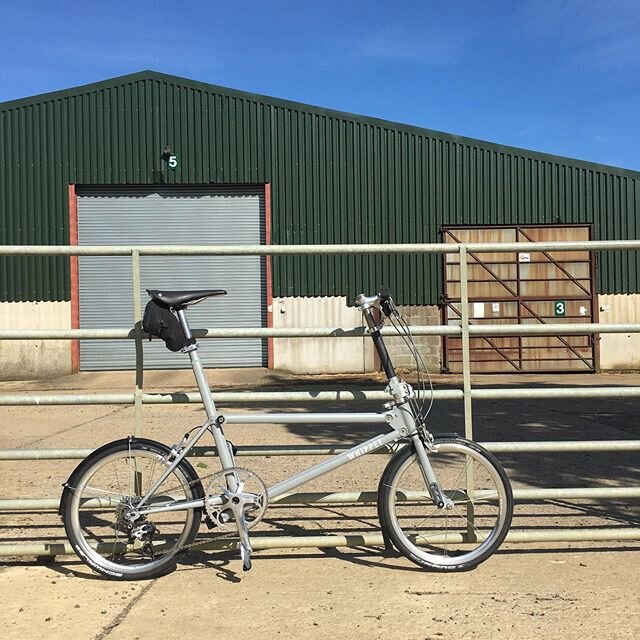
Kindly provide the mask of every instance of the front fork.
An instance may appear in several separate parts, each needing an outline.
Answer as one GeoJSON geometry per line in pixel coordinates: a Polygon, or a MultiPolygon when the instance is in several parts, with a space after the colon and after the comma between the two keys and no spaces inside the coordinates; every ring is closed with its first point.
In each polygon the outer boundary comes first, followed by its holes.
{"type": "Polygon", "coordinates": [[[415,449],[422,475],[430,495],[436,505],[440,509],[452,509],[454,505],[453,501],[444,494],[434,473],[424,443],[417,433],[410,436],[415,449]]]}
{"type": "Polygon", "coordinates": [[[415,396],[412,387],[395,376],[389,380],[387,391],[393,395],[397,405],[397,415],[402,423],[397,426],[402,435],[408,436],[411,440],[417,455],[420,469],[428,491],[436,506],[440,509],[444,508],[450,509],[455,505],[442,491],[429,460],[427,451],[428,445],[426,438],[421,437],[421,428],[418,424],[417,418],[410,409],[408,401],[415,396]]]}
{"type": "MultiPolygon", "coordinates": [[[[394,425],[401,436],[408,437],[416,453],[420,470],[429,495],[438,509],[451,509],[454,505],[453,501],[445,495],[434,472],[427,453],[431,447],[430,434],[422,433],[412,412],[409,408],[408,403],[404,403],[396,408],[395,415],[396,424],[394,425]]],[[[393,551],[393,544],[388,535],[380,507],[382,507],[378,501],[378,511],[380,520],[383,525],[382,531],[385,549],[389,551],[393,551]]],[[[399,389],[400,383],[411,392],[410,387],[398,381],[396,389],[389,389],[397,399],[406,392],[399,389]]],[[[380,483],[378,493],[383,488],[380,483]]]]}

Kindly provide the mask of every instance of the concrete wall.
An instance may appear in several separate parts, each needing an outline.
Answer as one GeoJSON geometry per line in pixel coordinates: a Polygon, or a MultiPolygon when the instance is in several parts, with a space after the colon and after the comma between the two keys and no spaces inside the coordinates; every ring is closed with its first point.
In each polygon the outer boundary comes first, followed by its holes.
{"type": "MultiPolygon", "coordinates": [[[[274,367],[298,373],[358,373],[374,371],[381,369],[371,340],[368,335],[363,338],[315,339],[274,339],[274,367]]],[[[362,314],[353,307],[348,307],[344,298],[340,297],[294,298],[274,298],[274,327],[307,327],[346,328],[363,326],[362,314]]],[[[441,357],[441,339],[437,336],[416,336],[414,339],[430,371],[439,373],[441,357]]],[[[440,323],[440,313],[437,306],[401,306],[401,311],[411,325],[436,325],[440,323]]],[[[414,369],[414,361],[401,338],[386,337],[385,342],[396,367],[414,369]]]]}
{"type": "MultiPolygon", "coordinates": [[[[274,339],[274,367],[297,373],[361,373],[377,370],[372,342],[368,336],[354,338],[332,338],[274,339]]],[[[348,307],[344,297],[288,297],[273,299],[273,322],[275,328],[318,328],[359,327],[363,325],[362,314],[352,307],[348,307]]]]}
{"type": "MultiPolygon", "coordinates": [[[[414,341],[430,373],[439,373],[441,369],[442,341],[441,336],[414,336],[414,341]]],[[[439,308],[435,305],[428,306],[404,306],[398,307],[410,326],[439,325],[441,321],[441,314],[439,308]]],[[[394,364],[398,368],[405,368],[413,370],[415,366],[415,362],[402,338],[385,337],[385,342],[394,364]]],[[[386,321],[387,326],[390,326],[390,322],[386,321]]]]}
{"type": "MultiPolygon", "coordinates": [[[[71,342],[67,340],[46,340],[36,341],[14,340],[0,340],[0,379],[33,379],[71,373],[71,342]]],[[[70,329],[71,307],[70,302],[2,302],[0,306],[0,329],[70,329]]]]}
{"type": "MultiPolygon", "coordinates": [[[[600,366],[602,370],[621,369],[640,369],[640,334],[624,334],[601,334],[600,347],[600,366]]],[[[619,295],[598,295],[599,323],[609,324],[640,323],[640,294],[621,294],[619,295]]]]}

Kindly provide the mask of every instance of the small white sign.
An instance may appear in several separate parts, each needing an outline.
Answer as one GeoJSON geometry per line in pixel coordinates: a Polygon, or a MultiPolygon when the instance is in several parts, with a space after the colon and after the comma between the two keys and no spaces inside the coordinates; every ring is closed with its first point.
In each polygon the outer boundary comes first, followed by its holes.
{"type": "Polygon", "coordinates": [[[493,303],[492,304],[492,312],[496,313],[500,311],[500,303],[496,302],[495,302],[493,303]]]}
{"type": "Polygon", "coordinates": [[[587,314],[587,307],[583,306],[580,306],[579,311],[579,315],[582,316],[586,316],[587,314]]]}
{"type": "Polygon", "coordinates": [[[531,259],[530,253],[519,253],[518,258],[519,256],[519,262],[524,263],[528,263],[532,260],[531,259]]]}
{"type": "Polygon", "coordinates": [[[476,318],[484,318],[485,316],[485,304],[481,302],[474,302],[473,305],[473,317],[476,318]]]}

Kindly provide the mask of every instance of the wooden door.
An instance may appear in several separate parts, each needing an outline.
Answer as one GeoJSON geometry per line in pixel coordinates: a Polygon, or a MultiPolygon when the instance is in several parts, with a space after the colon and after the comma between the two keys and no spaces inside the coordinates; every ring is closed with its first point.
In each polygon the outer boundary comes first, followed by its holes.
{"type": "MultiPolygon", "coordinates": [[[[493,227],[449,227],[443,231],[445,243],[522,243],[522,250],[508,253],[468,253],[468,280],[469,314],[471,324],[537,324],[588,323],[596,321],[596,299],[594,286],[592,253],[588,251],[527,251],[527,242],[586,241],[591,239],[591,227],[583,225],[524,225],[493,227]]],[[[596,370],[596,352],[592,335],[576,336],[542,336],[478,337],[470,339],[471,370],[476,373],[581,371],[592,372],[596,370]]],[[[444,323],[461,324],[459,254],[449,254],[444,257],[444,323]]],[[[453,372],[462,372],[461,338],[444,337],[444,369],[453,372]]]]}

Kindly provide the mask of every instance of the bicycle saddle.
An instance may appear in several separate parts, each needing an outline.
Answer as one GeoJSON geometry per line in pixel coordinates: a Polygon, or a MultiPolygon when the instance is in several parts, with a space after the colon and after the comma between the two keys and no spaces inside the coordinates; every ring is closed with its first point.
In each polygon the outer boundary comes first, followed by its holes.
{"type": "Polygon", "coordinates": [[[160,304],[167,307],[179,307],[186,306],[190,304],[195,304],[209,297],[221,295],[226,295],[227,291],[222,289],[208,290],[169,291],[165,290],[146,289],[149,296],[160,304]]]}

